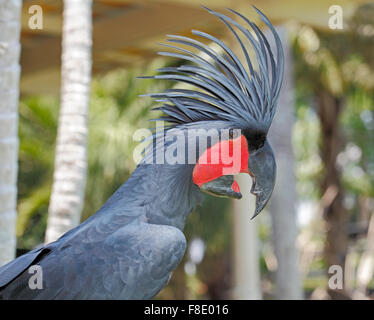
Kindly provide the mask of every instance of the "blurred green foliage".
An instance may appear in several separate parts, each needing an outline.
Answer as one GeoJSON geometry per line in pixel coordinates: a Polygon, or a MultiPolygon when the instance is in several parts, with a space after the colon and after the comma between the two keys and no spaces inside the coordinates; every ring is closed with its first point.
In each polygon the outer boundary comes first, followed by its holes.
{"type": "MultiPolygon", "coordinates": [[[[349,239],[348,248],[350,262],[356,269],[363,249],[367,248],[366,231],[359,226],[367,224],[374,206],[374,67],[374,18],[374,4],[368,4],[359,8],[349,23],[351,30],[343,32],[319,31],[307,26],[291,25],[293,43],[296,92],[296,122],[294,128],[293,142],[296,159],[297,188],[300,200],[322,203],[319,185],[324,171],[320,153],[322,140],[320,125],[317,113],[318,108],[316,96],[321,89],[327,90],[332,96],[342,98],[343,110],[337,120],[342,137],[338,147],[340,151],[335,165],[340,169],[344,200],[344,208],[348,216],[347,234],[349,239]],[[358,256],[357,260],[352,259],[354,252],[358,256]]],[[[321,279],[320,275],[326,268],[322,253],[325,233],[321,213],[313,223],[305,227],[312,235],[309,240],[316,249],[316,255],[311,262],[304,282],[306,290],[317,287],[321,279]]]]}

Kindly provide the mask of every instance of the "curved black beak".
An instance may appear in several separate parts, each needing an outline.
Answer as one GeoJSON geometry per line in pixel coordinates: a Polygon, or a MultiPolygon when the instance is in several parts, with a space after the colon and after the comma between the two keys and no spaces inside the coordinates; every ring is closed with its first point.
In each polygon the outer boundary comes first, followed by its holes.
{"type": "Polygon", "coordinates": [[[254,215],[251,219],[257,216],[263,209],[266,205],[270,198],[275,185],[276,171],[276,164],[273,152],[271,148],[269,143],[266,141],[263,147],[257,150],[249,156],[248,161],[248,168],[253,180],[253,184],[250,192],[256,196],[256,206],[254,215]]]}

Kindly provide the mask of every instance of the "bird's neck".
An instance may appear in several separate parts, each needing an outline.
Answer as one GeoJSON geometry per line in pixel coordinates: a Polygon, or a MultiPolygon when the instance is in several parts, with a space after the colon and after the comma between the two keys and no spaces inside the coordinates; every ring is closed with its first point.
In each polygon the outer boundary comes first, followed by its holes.
{"type": "Polygon", "coordinates": [[[146,190],[150,190],[150,194],[146,195],[147,201],[146,213],[150,223],[173,225],[179,229],[183,230],[187,216],[193,211],[201,199],[201,193],[198,187],[193,184],[192,179],[192,174],[193,166],[186,164],[185,165],[178,164],[174,165],[152,165],[146,170],[146,176],[153,180],[151,187],[146,181],[146,190]]]}
{"type": "Polygon", "coordinates": [[[119,188],[101,209],[111,216],[115,215],[115,219],[122,219],[125,217],[131,217],[144,220],[150,223],[166,225],[171,225],[183,230],[187,216],[191,213],[200,201],[202,197],[199,188],[192,183],[192,173],[193,167],[187,164],[183,165],[177,164],[173,165],[165,164],[140,164],[133,173],[126,183],[119,188]]]}

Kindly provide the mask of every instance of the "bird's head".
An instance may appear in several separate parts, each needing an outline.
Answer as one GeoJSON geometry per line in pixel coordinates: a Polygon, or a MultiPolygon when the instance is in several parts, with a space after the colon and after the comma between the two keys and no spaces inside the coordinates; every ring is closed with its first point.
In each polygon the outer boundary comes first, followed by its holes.
{"type": "MultiPolygon", "coordinates": [[[[158,69],[162,73],[151,78],[177,81],[193,85],[196,89],[173,88],[160,93],[149,94],[165,104],[157,108],[165,114],[160,119],[171,123],[170,130],[180,129],[187,132],[198,129],[200,139],[209,136],[208,143],[201,144],[205,147],[199,149],[193,169],[192,176],[193,183],[203,191],[220,197],[241,198],[240,189],[233,176],[242,172],[251,175],[253,182],[251,193],[256,196],[256,207],[254,216],[260,213],[270,198],[274,187],[276,174],[276,164],[273,152],[267,138],[267,134],[275,113],[277,101],[283,78],[283,53],[280,39],[272,25],[263,13],[255,8],[262,20],[272,32],[276,49],[276,58],[266,37],[256,25],[238,12],[230,10],[234,15],[244,22],[244,26],[226,15],[207,9],[212,14],[218,17],[226,26],[236,39],[245,59],[242,63],[231,48],[222,41],[211,35],[197,30],[191,31],[194,35],[213,43],[218,50],[200,41],[182,36],[171,35],[168,40],[171,44],[163,45],[177,51],[175,52],[159,52],[162,55],[186,60],[193,63],[180,66],[158,69]],[[254,64],[246,47],[245,42],[250,44],[255,54],[257,68],[254,64]],[[215,139],[211,137],[213,131],[218,133],[215,139]],[[202,54],[192,52],[191,48],[196,49],[202,54]]],[[[187,140],[191,146],[191,136],[187,140]]]]}
{"type": "Polygon", "coordinates": [[[234,179],[234,175],[241,173],[246,173],[251,175],[253,182],[251,191],[256,197],[256,207],[254,217],[261,212],[270,198],[274,187],[276,174],[276,162],[270,145],[266,139],[266,134],[259,132],[243,132],[239,129],[230,129],[228,139],[224,138],[204,151],[204,152],[199,158],[193,170],[193,182],[204,192],[217,196],[238,199],[242,197],[239,186],[234,179]]]}

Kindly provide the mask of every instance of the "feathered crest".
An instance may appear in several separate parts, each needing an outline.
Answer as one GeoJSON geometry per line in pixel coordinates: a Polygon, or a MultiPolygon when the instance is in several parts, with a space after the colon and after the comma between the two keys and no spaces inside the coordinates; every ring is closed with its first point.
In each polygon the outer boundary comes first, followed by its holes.
{"type": "Polygon", "coordinates": [[[183,36],[175,35],[168,35],[167,41],[173,44],[163,44],[163,46],[176,50],[178,52],[159,52],[160,55],[182,59],[194,63],[177,67],[160,68],[158,71],[164,74],[140,78],[148,78],[170,80],[191,84],[202,90],[179,89],[175,88],[167,90],[161,93],[154,93],[143,95],[152,97],[164,103],[161,107],[155,108],[163,112],[164,116],[160,118],[176,126],[203,121],[222,120],[248,128],[255,127],[267,134],[276,110],[276,105],[283,78],[284,60],[282,45],[278,35],[268,18],[259,10],[254,7],[262,20],[270,29],[274,37],[276,48],[276,62],[268,40],[263,33],[254,23],[238,12],[231,9],[227,9],[244,22],[244,26],[227,16],[204,7],[223,22],[239,43],[247,64],[247,70],[231,49],[222,41],[211,35],[201,31],[193,30],[192,34],[214,43],[221,48],[223,53],[219,53],[200,41],[183,36]],[[255,71],[247,50],[239,34],[248,40],[256,55],[258,67],[255,71]],[[211,62],[199,55],[177,45],[182,45],[199,51],[207,56],[211,62]],[[249,31],[248,26],[252,29],[256,37],[249,31]]]}

